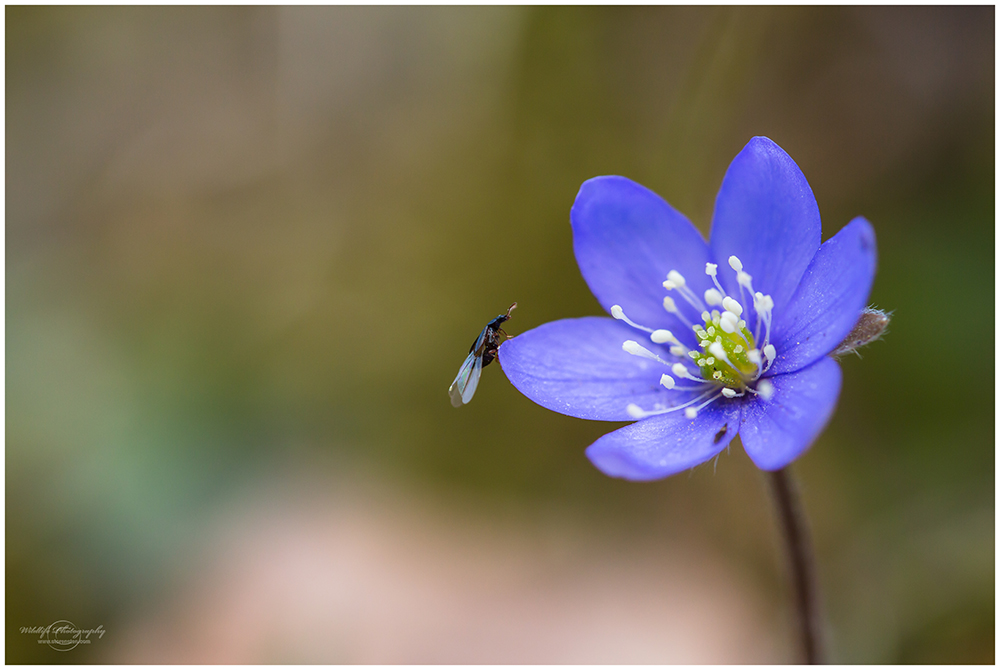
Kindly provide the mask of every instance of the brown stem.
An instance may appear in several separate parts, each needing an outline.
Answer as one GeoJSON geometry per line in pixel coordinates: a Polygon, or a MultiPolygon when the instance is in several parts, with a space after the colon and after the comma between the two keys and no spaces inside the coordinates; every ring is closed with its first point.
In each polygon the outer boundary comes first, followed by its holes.
{"type": "Polygon", "coordinates": [[[778,510],[793,580],[794,594],[805,661],[809,664],[820,664],[825,662],[824,658],[818,584],[816,576],[815,564],[803,507],[789,468],[768,473],[778,510]]]}

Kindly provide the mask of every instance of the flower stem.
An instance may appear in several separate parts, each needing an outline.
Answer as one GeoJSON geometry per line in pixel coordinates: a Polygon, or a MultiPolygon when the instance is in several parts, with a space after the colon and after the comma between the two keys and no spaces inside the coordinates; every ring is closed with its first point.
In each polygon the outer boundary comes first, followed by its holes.
{"type": "Polygon", "coordinates": [[[811,664],[825,663],[822,640],[823,634],[821,620],[818,585],[813,554],[803,506],[789,467],[768,473],[783,532],[794,589],[794,595],[799,623],[799,631],[806,663],[811,664]]]}

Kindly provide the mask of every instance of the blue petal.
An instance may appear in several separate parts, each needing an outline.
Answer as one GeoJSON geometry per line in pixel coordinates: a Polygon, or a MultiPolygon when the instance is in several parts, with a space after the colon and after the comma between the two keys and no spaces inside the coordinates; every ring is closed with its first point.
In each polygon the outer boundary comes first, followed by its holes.
{"type": "Polygon", "coordinates": [[[756,399],[746,404],[743,411],[743,422],[740,433],[745,450],[753,462],[762,470],[777,470],[789,464],[809,447],[825,426],[834,411],[841,384],[841,371],[837,362],[829,358],[824,358],[811,366],[790,374],[776,376],[770,379],[774,387],[774,394],[770,400],[756,399]]]}
{"type": "Polygon", "coordinates": [[[586,454],[598,469],[610,476],[633,480],[653,480],[667,477],[705,462],[723,450],[740,430],[740,403],[721,400],[701,411],[694,419],[685,418],[683,411],[648,418],[605,435],[588,447],[586,454]]]}
{"type": "Polygon", "coordinates": [[[821,225],[819,210],[809,184],[795,162],[777,145],[768,138],[754,137],[734,159],[725,176],[716,202],[710,244],[719,264],[719,278],[729,294],[735,297],[740,293],[735,274],[728,265],[729,256],[735,255],[741,260],[744,270],[752,276],[754,290],[771,295],[778,314],[792,296],[803,274],[820,245],[821,225]]]}
{"type": "Polygon", "coordinates": [[[667,406],[686,401],[691,395],[677,391],[669,391],[659,384],[660,376],[669,370],[660,363],[628,354],[621,349],[625,340],[636,340],[668,361],[675,360],[659,346],[650,342],[644,334],[608,317],[585,317],[551,322],[525,332],[503,343],[498,352],[503,370],[510,381],[520,392],[539,405],[560,413],[584,419],[615,421],[631,421],[626,408],[631,402],[649,410],[657,403],[667,406]]]}
{"type": "Polygon", "coordinates": [[[806,271],[797,291],[784,312],[775,315],[775,329],[771,340],[779,353],[770,374],[780,374],[800,369],[832,351],[849,333],[866,305],[876,269],[876,250],[875,233],[868,221],[859,217],[846,226],[835,236],[823,244],[806,271]]]}
{"type": "MultiPolygon", "coordinates": [[[[607,312],[615,304],[621,305],[626,315],[636,322],[652,328],[667,328],[691,346],[696,344],[689,328],[663,309],[663,299],[667,292],[662,285],[671,269],[680,272],[699,296],[712,285],[704,273],[706,261],[710,260],[708,247],[701,235],[688,220],[652,191],[624,177],[608,176],[590,179],[582,185],[571,211],[575,255],[582,274],[592,292],[607,312]]],[[[676,303],[695,321],[699,313],[677,296],[676,303]]]]}

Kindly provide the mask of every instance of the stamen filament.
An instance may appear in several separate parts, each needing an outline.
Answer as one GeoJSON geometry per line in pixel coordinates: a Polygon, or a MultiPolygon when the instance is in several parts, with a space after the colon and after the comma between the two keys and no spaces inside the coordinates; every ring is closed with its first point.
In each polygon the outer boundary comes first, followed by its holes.
{"type": "Polygon", "coordinates": [[[680,405],[661,410],[649,410],[651,411],[642,410],[637,404],[631,403],[625,409],[631,417],[637,419],[645,418],[651,416],[664,414],[684,409],[695,403],[700,401],[713,392],[711,388],[698,396],[680,405]]]}
{"type": "Polygon", "coordinates": [[[649,333],[654,333],[653,329],[642,326],[629,319],[624,313],[620,305],[613,305],[611,308],[611,315],[617,320],[621,320],[625,322],[629,325],[639,330],[649,333]]]}
{"type": "Polygon", "coordinates": [[[689,408],[685,410],[685,416],[690,419],[695,419],[699,411],[722,396],[721,390],[719,393],[710,398],[699,406],[695,408],[689,408]]]}
{"type": "Polygon", "coordinates": [[[622,348],[626,353],[644,358],[648,358],[669,366],[669,362],[663,359],[653,352],[647,349],[634,340],[628,340],[623,343],[622,348]]]}

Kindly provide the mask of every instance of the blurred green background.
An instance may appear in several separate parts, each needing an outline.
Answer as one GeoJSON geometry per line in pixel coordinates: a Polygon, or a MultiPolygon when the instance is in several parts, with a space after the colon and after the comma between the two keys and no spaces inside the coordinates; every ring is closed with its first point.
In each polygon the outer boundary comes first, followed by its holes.
{"type": "Polygon", "coordinates": [[[518,300],[509,334],[555,319],[602,313],[573,262],[568,214],[580,182],[601,174],[623,174],[657,191],[707,233],[715,196],[728,163],[754,134],[771,137],[795,159],[813,186],[828,238],[857,214],[869,217],[879,236],[880,266],[871,301],[895,313],[888,336],[843,363],[845,382],[838,410],[826,433],[796,465],[814,534],[835,662],[993,663],[995,647],[994,278],[994,8],[570,8],[42,8],[6,7],[6,662],[781,662],[795,659],[783,565],[765,481],[738,447],[690,473],[647,485],[609,479],[591,467],[582,450],[614,426],[566,418],[534,405],[511,388],[498,365],[486,369],[474,402],[456,411],[445,393],[473,338],[487,321],[518,300]],[[108,632],[93,644],[60,653],[18,630],[62,619],[108,632]]]}

